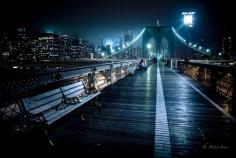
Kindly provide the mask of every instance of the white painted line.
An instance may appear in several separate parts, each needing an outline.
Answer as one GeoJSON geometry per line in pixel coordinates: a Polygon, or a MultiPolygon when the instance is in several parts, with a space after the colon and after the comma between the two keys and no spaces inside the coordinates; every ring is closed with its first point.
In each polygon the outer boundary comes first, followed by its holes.
{"type": "Polygon", "coordinates": [[[162,84],[160,73],[159,65],[158,64],[157,71],[157,78],[156,97],[156,109],[155,128],[155,141],[154,154],[154,158],[162,157],[171,158],[172,156],[171,146],[169,130],[168,122],[167,117],[165,102],[162,84]]]}
{"type": "Polygon", "coordinates": [[[179,77],[182,79],[188,84],[195,90],[203,97],[215,107],[220,111],[229,119],[233,122],[236,123],[236,119],[230,114],[226,112],[217,104],[203,93],[197,88],[181,76],[179,74],[172,70],[168,68],[169,70],[173,72],[179,77]]]}

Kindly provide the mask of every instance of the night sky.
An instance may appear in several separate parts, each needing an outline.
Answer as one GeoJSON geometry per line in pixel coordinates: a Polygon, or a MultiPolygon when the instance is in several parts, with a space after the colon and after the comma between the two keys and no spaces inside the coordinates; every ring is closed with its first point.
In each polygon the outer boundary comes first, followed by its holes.
{"type": "Polygon", "coordinates": [[[179,26],[182,21],[181,11],[196,11],[196,16],[194,30],[194,35],[196,39],[205,38],[212,46],[219,41],[220,37],[224,34],[233,34],[232,30],[236,27],[232,19],[233,15],[233,2],[221,3],[213,1],[189,0],[125,0],[37,0],[28,2],[23,0],[19,2],[8,0],[5,2],[1,2],[1,28],[9,30],[14,30],[15,27],[24,26],[28,29],[38,32],[42,32],[49,31],[57,33],[72,34],[77,34],[86,39],[93,42],[100,38],[107,39],[117,39],[123,34],[124,30],[130,29],[134,30],[134,33],[138,33],[143,26],[151,25],[155,25],[158,18],[161,25],[174,26],[179,26]]]}

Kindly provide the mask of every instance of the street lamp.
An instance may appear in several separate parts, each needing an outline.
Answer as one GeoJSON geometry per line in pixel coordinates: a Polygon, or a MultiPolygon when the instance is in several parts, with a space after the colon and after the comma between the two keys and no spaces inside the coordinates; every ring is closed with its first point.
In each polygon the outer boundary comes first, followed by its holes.
{"type": "Polygon", "coordinates": [[[149,42],[147,45],[148,50],[149,49],[150,50],[152,46],[149,42]]]}
{"type": "MultiPolygon", "coordinates": [[[[193,28],[193,14],[194,16],[195,12],[182,12],[183,17],[184,15],[183,21],[184,25],[188,27],[190,27],[188,28],[187,29],[187,40],[186,38],[187,42],[186,40],[187,45],[187,54],[191,53],[190,52],[189,48],[188,47],[189,46],[191,46],[192,45],[191,40],[191,36],[190,31],[191,31],[190,29],[192,26],[193,28]]],[[[192,53],[191,56],[193,55],[192,53]]]]}
{"type": "Polygon", "coordinates": [[[149,42],[147,45],[148,52],[148,56],[150,59],[150,54],[151,52],[150,51],[152,47],[152,46],[149,42]]]}
{"type": "Polygon", "coordinates": [[[184,17],[184,25],[191,27],[193,27],[193,15],[196,13],[194,12],[182,12],[182,14],[184,17]]]}

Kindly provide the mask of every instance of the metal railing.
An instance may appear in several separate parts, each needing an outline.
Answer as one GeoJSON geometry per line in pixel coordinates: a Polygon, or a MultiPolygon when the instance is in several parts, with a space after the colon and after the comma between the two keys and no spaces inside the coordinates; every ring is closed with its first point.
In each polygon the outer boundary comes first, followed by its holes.
{"type": "MultiPolygon", "coordinates": [[[[51,89],[53,89],[82,80],[84,81],[85,85],[88,90],[92,90],[99,91],[123,78],[129,74],[129,67],[137,67],[138,61],[133,60],[131,61],[119,61],[101,64],[96,64],[87,66],[70,68],[56,69],[52,71],[44,72],[40,73],[36,72],[31,74],[27,73],[19,74],[20,78],[17,78],[17,74],[15,77],[4,81],[6,82],[1,82],[0,89],[0,97],[1,101],[0,110],[0,119],[7,119],[13,117],[19,116],[21,110],[18,104],[20,98],[28,96],[42,93],[51,89]]],[[[12,74],[11,77],[15,75],[12,74]]]]}
{"type": "Polygon", "coordinates": [[[178,64],[178,68],[185,74],[198,81],[203,85],[215,91],[221,95],[225,97],[226,100],[232,102],[232,103],[236,103],[236,67],[231,66],[227,65],[203,64],[205,63],[194,62],[180,61],[178,64]]]}

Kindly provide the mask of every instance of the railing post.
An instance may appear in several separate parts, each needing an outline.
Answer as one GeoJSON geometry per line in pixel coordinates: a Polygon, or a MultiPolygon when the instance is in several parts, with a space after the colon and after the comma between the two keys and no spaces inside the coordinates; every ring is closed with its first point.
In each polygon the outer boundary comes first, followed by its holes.
{"type": "Polygon", "coordinates": [[[89,91],[92,92],[97,91],[96,88],[95,84],[96,86],[96,68],[92,68],[92,73],[88,74],[88,81],[89,91]]]}
{"type": "Polygon", "coordinates": [[[202,83],[204,83],[205,76],[203,75],[205,75],[204,72],[204,68],[200,66],[198,72],[198,80],[202,83]]]}
{"type": "Polygon", "coordinates": [[[121,80],[121,67],[122,66],[116,68],[116,74],[117,82],[120,78],[121,80]]]}
{"type": "Polygon", "coordinates": [[[112,71],[113,73],[113,64],[111,64],[110,67],[109,71],[109,75],[110,79],[109,78],[110,84],[113,84],[112,71]]]}
{"type": "Polygon", "coordinates": [[[213,91],[216,91],[217,79],[217,72],[213,69],[211,69],[211,73],[210,86],[213,91]]]}
{"type": "MultiPolygon", "coordinates": [[[[234,73],[236,72],[232,73],[233,80],[233,84],[232,89],[233,87],[232,96],[232,105],[234,105],[232,106],[236,105],[236,73],[234,73]]],[[[233,108],[234,108],[233,106],[232,109],[233,108]]],[[[235,107],[235,108],[236,108],[236,107],[235,107]]]]}

